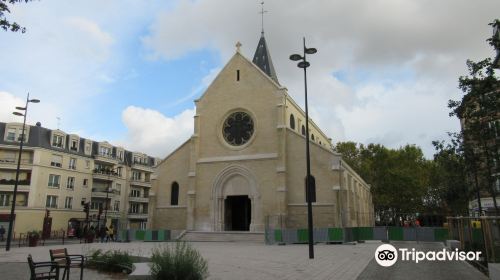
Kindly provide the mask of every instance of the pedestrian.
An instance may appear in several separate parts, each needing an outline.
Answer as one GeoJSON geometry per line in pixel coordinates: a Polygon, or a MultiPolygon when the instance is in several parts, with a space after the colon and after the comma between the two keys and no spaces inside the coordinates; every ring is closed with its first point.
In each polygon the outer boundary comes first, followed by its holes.
{"type": "Polygon", "coordinates": [[[2,224],[0,227],[0,241],[4,241],[5,229],[2,224]]]}
{"type": "Polygon", "coordinates": [[[111,237],[111,232],[113,232],[109,229],[111,228],[106,227],[106,242],[108,242],[111,237]]]}
{"type": "Polygon", "coordinates": [[[111,224],[109,230],[109,234],[111,241],[115,242],[113,241],[115,241],[114,236],[114,226],[112,225],[111,224]]]}

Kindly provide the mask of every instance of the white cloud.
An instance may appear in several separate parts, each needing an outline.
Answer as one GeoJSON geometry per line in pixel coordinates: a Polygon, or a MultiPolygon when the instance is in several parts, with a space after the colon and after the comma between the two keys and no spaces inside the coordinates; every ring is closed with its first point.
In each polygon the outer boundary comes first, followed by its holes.
{"type": "Polygon", "coordinates": [[[169,154],[192,135],[193,131],[193,118],[195,113],[195,109],[189,109],[171,118],[165,116],[161,113],[157,111],[133,106],[129,106],[122,112],[122,120],[128,130],[126,140],[122,141],[127,149],[144,152],[150,155],[164,157],[169,154]]]}
{"type": "MultiPolygon", "coordinates": [[[[302,46],[302,36],[306,36],[308,46],[317,47],[318,53],[308,57],[312,65],[308,70],[310,116],[335,140],[378,141],[389,146],[394,146],[415,143],[423,147],[428,157],[434,150],[429,146],[432,140],[445,137],[445,131],[458,130],[458,120],[448,118],[447,99],[460,99],[460,92],[457,88],[458,77],[466,73],[465,61],[469,58],[476,60],[493,55],[493,51],[484,40],[491,35],[491,28],[487,24],[498,16],[500,2],[492,0],[477,2],[462,0],[437,1],[427,0],[409,3],[393,0],[371,1],[367,0],[349,1],[317,0],[313,1],[287,0],[266,1],[265,33],[268,45],[280,81],[299,104],[303,104],[303,82],[300,70],[288,58],[290,54],[300,51],[302,46]],[[331,74],[339,71],[346,73],[344,79],[338,80],[331,74]]],[[[176,59],[202,49],[213,49],[219,51],[224,62],[234,53],[234,45],[238,40],[243,43],[243,53],[251,59],[257,44],[260,29],[259,4],[251,1],[200,0],[196,1],[180,0],[169,10],[160,13],[150,28],[150,35],[143,37],[143,43],[150,51],[153,57],[169,60],[176,59]],[[226,12],[220,13],[222,6],[226,12]]]]}
{"type": "Polygon", "coordinates": [[[20,98],[18,98],[7,92],[1,91],[0,92],[0,121],[7,122],[22,122],[22,118],[15,116],[12,114],[17,106],[24,107],[25,101],[20,98]]]}

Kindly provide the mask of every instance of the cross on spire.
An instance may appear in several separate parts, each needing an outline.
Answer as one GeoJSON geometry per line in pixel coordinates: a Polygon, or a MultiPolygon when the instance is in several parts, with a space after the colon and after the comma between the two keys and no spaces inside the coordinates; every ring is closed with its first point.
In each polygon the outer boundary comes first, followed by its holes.
{"type": "Polygon", "coordinates": [[[264,1],[262,1],[261,4],[261,11],[259,12],[261,15],[261,22],[262,30],[261,32],[263,35],[264,31],[264,14],[268,12],[264,10],[264,1]]]}

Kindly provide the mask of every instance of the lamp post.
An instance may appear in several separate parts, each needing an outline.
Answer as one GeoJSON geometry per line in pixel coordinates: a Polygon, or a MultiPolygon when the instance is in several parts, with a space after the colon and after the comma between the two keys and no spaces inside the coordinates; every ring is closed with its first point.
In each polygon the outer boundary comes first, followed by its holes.
{"type": "Polygon", "coordinates": [[[312,189],[315,188],[315,178],[311,175],[310,164],[309,137],[309,125],[308,108],[307,85],[307,68],[311,65],[306,59],[306,54],[313,54],[318,51],[314,48],[306,48],[305,41],[305,36],[303,39],[303,56],[296,54],[292,54],[289,58],[293,61],[297,61],[302,60],[296,65],[300,68],[304,69],[305,100],[306,126],[306,167],[307,171],[306,180],[306,197],[307,201],[308,223],[308,232],[309,254],[309,259],[314,259],[314,251],[313,228],[312,205],[313,194],[312,189]]]}
{"type": "Polygon", "coordinates": [[[12,238],[13,227],[15,208],[16,201],[17,191],[19,180],[20,166],[23,147],[25,135],[25,130],[26,118],[28,110],[28,105],[31,101],[31,103],[38,103],[41,101],[37,99],[29,99],[29,92],[27,95],[25,107],[16,107],[17,111],[18,110],[24,111],[24,114],[19,112],[13,112],[14,115],[20,116],[24,117],[21,135],[19,153],[16,171],[16,177],[13,194],[11,210],[9,221],[9,225],[6,246],[6,251],[9,251],[12,238]]]}

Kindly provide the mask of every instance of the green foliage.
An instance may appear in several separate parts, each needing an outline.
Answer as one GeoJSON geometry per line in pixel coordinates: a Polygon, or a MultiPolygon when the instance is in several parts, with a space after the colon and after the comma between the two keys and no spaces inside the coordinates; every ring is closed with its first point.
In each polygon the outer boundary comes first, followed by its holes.
{"type": "Polygon", "coordinates": [[[133,261],[133,257],[129,255],[129,253],[125,251],[115,250],[106,251],[104,254],[101,249],[97,249],[99,250],[92,251],[88,257],[88,265],[102,271],[115,272],[120,272],[124,271],[130,272],[132,267],[133,261]]]}
{"type": "Polygon", "coordinates": [[[452,142],[448,143],[444,141],[432,141],[436,151],[432,165],[430,176],[430,184],[427,196],[427,205],[429,208],[440,209],[441,212],[450,215],[467,215],[468,207],[468,201],[471,196],[471,191],[468,186],[466,178],[466,172],[464,155],[461,149],[462,147],[461,135],[456,133],[449,133],[452,142]]]}
{"type": "Polygon", "coordinates": [[[30,2],[34,0],[0,0],[0,28],[4,29],[5,31],[9,31],[16,32],[20,31],[24,34],[26,32],[26,28],[22,27],[17,23],[15,22],[11,22],[7,19],[5,14],[11,12],[9,8],[9,4],[11,5],[15,4],[19,2],[30,2]]]}
{"type": "Polygon", "coordinates": [[[370,144],[366,146],[350,142],[342,142],[337,144],[334,150],[342,154],[344,159],[352,168],[356,170],[367,183],[371,185],[371,190],[376,213],[385,222],[396,221],[397,217],[403,214],[408,215],[414,215],[418,212],[422,211],[424,207],[424,199],[428,188],[430,164],[424,157],[420,148],[413,145],[407,145],[396,150],[387,148],[379,144],[370,144]]]}
{"type": "Polygon", "coordinates": [[[175,245],[170,244],[153,250],[151,272],[154,279],[191,280],[206,279],[209,274],[207,261],[193,248],[188,243],[182,242],[176,242],[175,245]]]}
{"type": "MultiPolygon", "coordinates": [[[[464,158],[465,171],[468,176],[468,180],[474,187],[476,193],[487,193],[492,197],[496,211],[499,213],[499,208],[497,204],[496,198],[498,190],[495,185],[495,174],[500,172],[499,166],[500,134],[500,114],[499,110],[500,106],[500,80],[495,74],[495,68],[498,68],[498,61],[500,54],[500,35],[497,33],[487,40],[497,51],[497,57],[493,63],[489,57],[476,63],[468,59],[467,64],[470,75],[459,77],[459,87],[464,94],[461,100],[450,100],[448,106],[451,109],[450,116],[456,116],[461,119],[462,127],[461,136],[463,140],[461,148],[464,158]]],[[[489,25],[498,25],[499,21],[497,20],[489,25]]]]}

